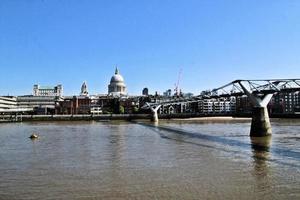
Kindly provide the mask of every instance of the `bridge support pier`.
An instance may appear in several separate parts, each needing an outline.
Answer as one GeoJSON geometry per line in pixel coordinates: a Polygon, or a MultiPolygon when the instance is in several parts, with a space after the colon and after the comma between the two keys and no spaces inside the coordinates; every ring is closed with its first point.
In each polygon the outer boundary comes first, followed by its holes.
{"type": "Polygon", "coordinates": [[[252,119],[250,132],[250,136],[253,137],[259,137],[271,135],[272,132],[271,125],[268,113],[267,107],[253,107],[252,114],[252,119]]]}
{"type": "Polygon", "coordinates": [[[152,112],[154,111],[151,112],[153,113],[151,121],[156,122],[158,122],[158,115],[157,111],[152,112]]]}
{"type": "Polygon", "coordinates": [[[158,109],[162,106],[160,105],[156,106],[155,108],[151,107],[150,108],[152,112],[153,116],[152,114],[152,118],[151,121],[156,122],[158,122],[159,121],[158,116],[158,109]]]}
{"type": "Polygon", "coordinates": [[[267,94],[263,96],[258,96],[254,94],[249,92],[240,81],[239,84],[242,88],[248,97],[253,106],[252,109],[252,119],[250,133],[250,137],[262,137],[266,136],[271,135],[272,131],[269,117],[267,107],[267,105],[271,99],[273,95],[274,94],[267,94]]]}
{"type": "Polygon", "coordinates": [[[152,116],[151,121],[156,122],[158,122],[159,121],[158,116],[158,111],[161,106],[162,105],[152,106],[148,103],[145,104],[150,108],[150,109],[152,113],[152,116]]]}

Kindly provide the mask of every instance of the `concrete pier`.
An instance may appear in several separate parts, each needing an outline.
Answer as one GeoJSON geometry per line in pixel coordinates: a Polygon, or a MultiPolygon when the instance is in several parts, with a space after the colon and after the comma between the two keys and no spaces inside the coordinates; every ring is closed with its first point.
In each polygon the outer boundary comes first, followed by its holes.
{"type": "Polygon", "coordinates": [[[162,106],[160,105],[159,105],[155,107],[154,108],[150,106],[151,111],[153,115],[152,114],[152,118],[151,121],[156,122],[158,122],[158,109],[162,106]]]}
{"type": "Polygon", "coordinates": [[[252,114],[252,119],[250,132],[250,136],[253,137],[261,137],[271,135],[272,132],[271,125],[269,117],[267,108],[265,107],[253,107],[252,114]]]}
{"type": "Polygon", "coordinates": [[[264,94],[266,95],[258,94],[254,94],[249,91],[241,82],[238,82],[241,87],[245,93],[248,97],[253,107],[252,108],[252,120],[250,133],[250,137],[262,137],[270,135],[272,133],[270,121],[267,108],[267,105],[271,99],[273,95],[274,94],[264,94]]]}
{"type": "Polygon", "coordinates": [[[152,121],[154,122],[158,122],[158,116],[157,112],[154,112],[152,117],[151,120],[152,121]]]}
{"type": "Polygon", "coordinates": [[[158,120],[158,111],[161,106],[162,105],[156,105],[158,104],[154,105],[152,105],[149,103],[147,101],[143,107],[143,109],[150,109],[152,113],[151,121],[154,122],[158,122],[159,118],[158,120]]]}

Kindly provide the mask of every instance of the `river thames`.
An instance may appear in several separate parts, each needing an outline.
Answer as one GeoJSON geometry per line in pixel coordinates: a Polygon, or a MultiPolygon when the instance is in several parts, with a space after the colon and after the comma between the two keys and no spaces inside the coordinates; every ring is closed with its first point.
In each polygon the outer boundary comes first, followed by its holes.
{"type": "Polygon", "coordinates": [[[111,121],[103,122],[37,122],[0,124],[0,199],[10,200],[19,199],[151,199],[300,199],[300,119],[275,119],[271,121],[273,132],[272,137],[261,139],[253,139],[249,138],[250,120],[211,120],[197,121],[179,120],[162,121],[156,126],[146,121],[134,122],[111,121]],[[33,133],[37,133],[40,137],[34,141],[27,138],[33,133]]]}

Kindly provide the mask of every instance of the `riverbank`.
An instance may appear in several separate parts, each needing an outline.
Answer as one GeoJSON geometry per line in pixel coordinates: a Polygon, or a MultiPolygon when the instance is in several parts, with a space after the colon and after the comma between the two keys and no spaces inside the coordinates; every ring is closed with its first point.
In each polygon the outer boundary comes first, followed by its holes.
{"type": "Polygon", "coordinates": [[[105,114],[101,115],[20,115],[12,116],[8,115],[0,117],[1,118],[0,123],[1,121],[6,122],[13,122],[32,121],[89,121],[93,120],[97,121],[106,120],[126,120],[128,121],[138,119],[150,119],[151,117],[150,115],[146,114],[105,114]]]}
{"type": "MultiPolygon", "coordinates": [[[[123,120],[127,121],[136,120],[150,120],[153,116],[150,114],[109,114],[93,115],[90,114],[86,115],[0,115],[0,123],[16,122],[29,121],[90,121],[95,120],[93,121],[112,120],[123,120]]],[[[234,115],[224,114],[216,116],[217,115],[197,114],[183,113],[181,114],[163,114],[159,115],[159,120],[169,120],[200,121],[230,121],[234,120],[243,121],[247,121],[251,120],[251,115],[234,115]]],[[[300,115],[271,115],[270,117],[274,119],[275,118],[300,118],[300,115]]]]}
{"type": "MultiPolygon", "coordinates": [[[[75,115],[4,115],[0,116],[0,120],[7,122],[9,121],[11,122],[32,121],[74,121],[105,120],[124,120],[128,121],[141,119],[145,119],[149,120],[153,117],[152,116],[151,114],[103,114],[99,115],[85,114],[80,115],[79,114],[75,115]]],[[[180,113],[182,114],[163,114],[159,115],[159,119],[164,119],[168,120],[171,119],[183,119],[209,117],[208,115],[200,114],[180,113]]],[[[231,117],[228,115],[222,115],[218,117],[231,117]]]]}

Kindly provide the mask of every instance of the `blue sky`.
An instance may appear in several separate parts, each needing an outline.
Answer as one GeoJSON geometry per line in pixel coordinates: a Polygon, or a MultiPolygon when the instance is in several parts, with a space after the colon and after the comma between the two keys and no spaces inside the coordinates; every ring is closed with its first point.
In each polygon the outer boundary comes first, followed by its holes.
{"type": "Polygon", "coordinates": [[[107,93],[107,86],[117,64],[127,84],[129,94],[140,94],[144,87],[148,87],[151,93],[173,89],[180,69],[183,69],[179,87],[185,92],[192,92],[197,95],[203,90],[218,87],[236,79],[296,78],[300,78],[300,1],[276,0],[248,0],[116,0],[23,0],[0,0],[0,95],[19,95],[32,93],[32,84],[50,85],[63,84],[65,95],[78,94],[83,81],[87,81],[90,93],[94,94],[107,93]]]}

